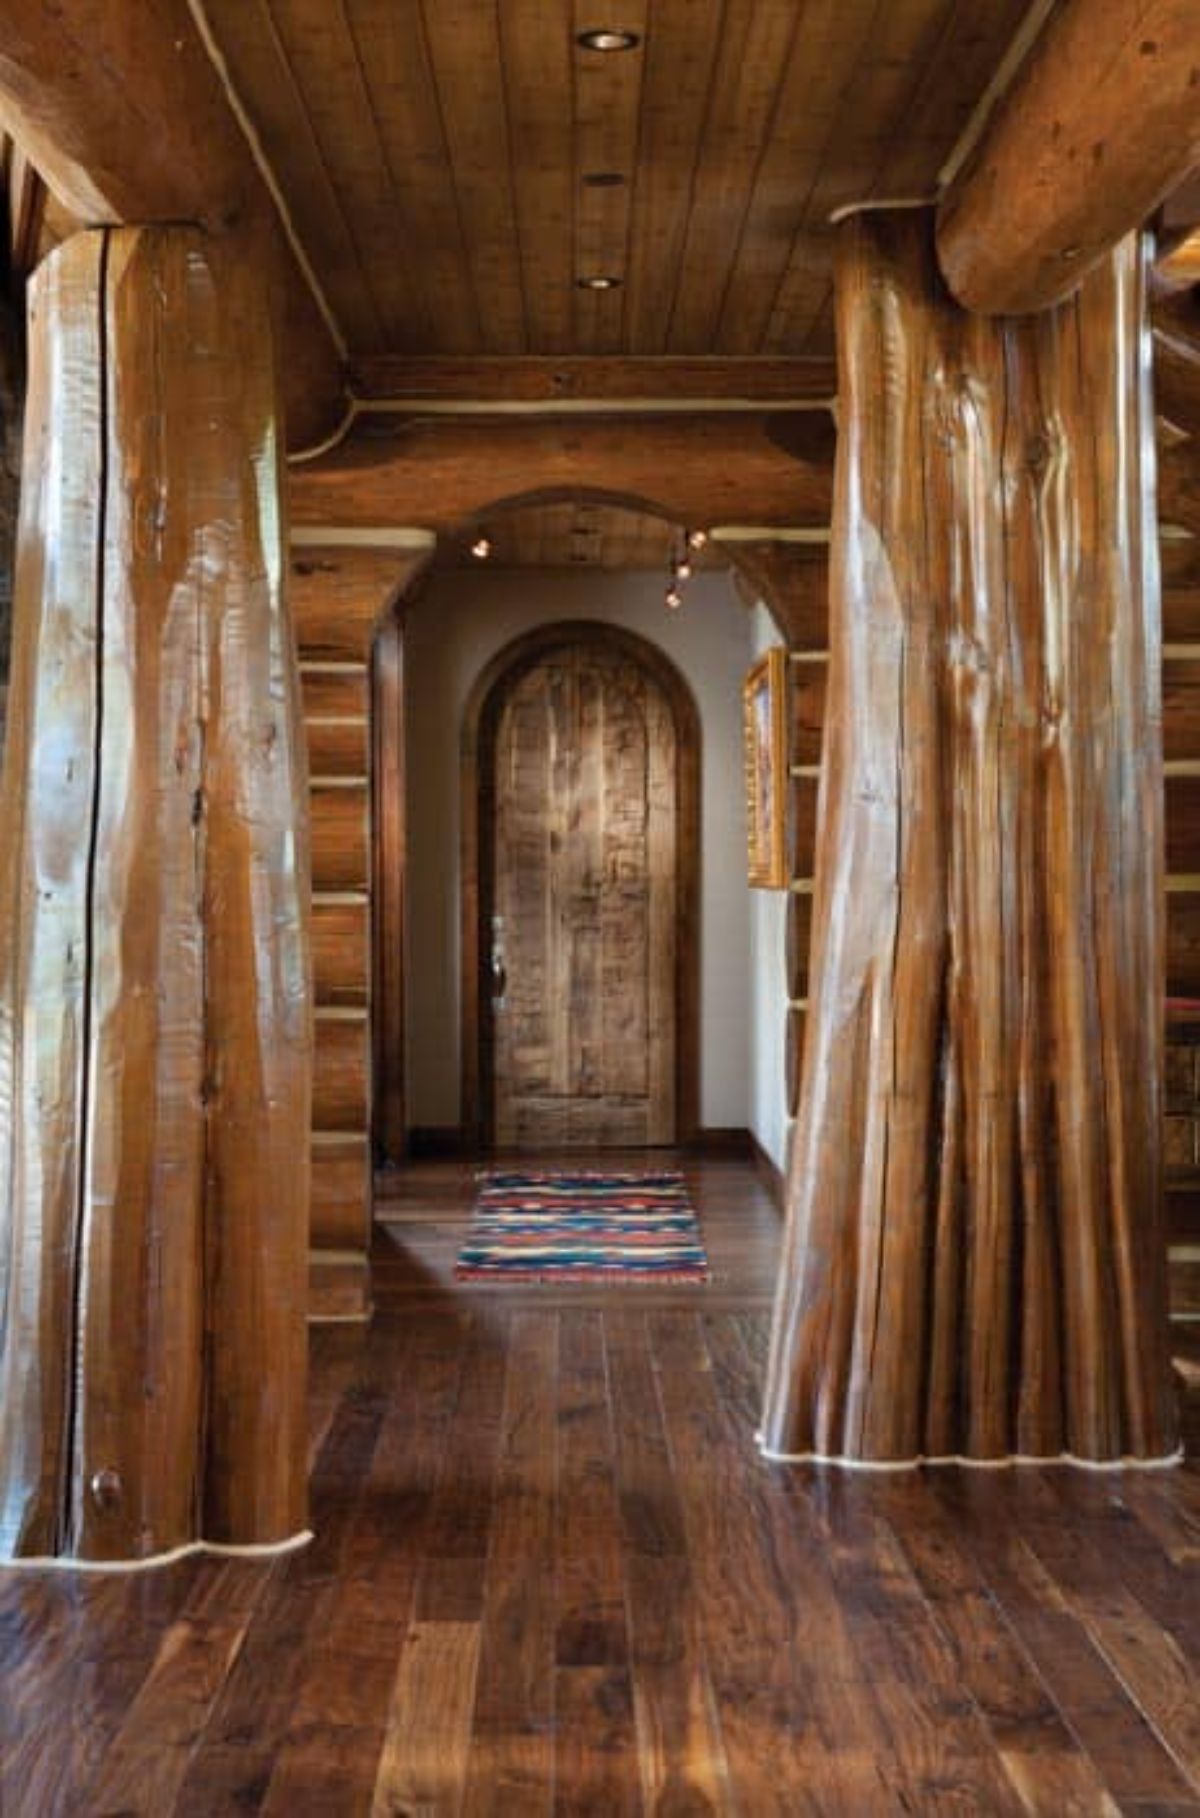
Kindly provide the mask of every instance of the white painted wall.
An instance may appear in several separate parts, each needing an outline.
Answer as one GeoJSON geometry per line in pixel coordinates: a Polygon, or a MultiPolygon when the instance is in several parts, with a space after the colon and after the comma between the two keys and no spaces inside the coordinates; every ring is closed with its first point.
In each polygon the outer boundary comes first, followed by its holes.
{"type": "MultiPolygon", "coordinates": [[[[786,953],[785,949],[787,891],[748,890],[750,901],[750,1102],[747,1121],[759,1144],[780,1170],[785,1169],[788,1131],[785,1052],[787,1009],[786,953]]],[[[750,629],[753,658],[781,641],[767,607],[760,604],[751,613],[750,629]]]]}
{"type": "MultiPolygon", "coordinates": [[[[670,655],[693,689],[701,719],[701,1121],[707,1127],[747,1127],[752,1111],[751,1013],[751,898],[760,919],[764,894],[746,888],[740,685],[751,658],[751,620],[723,572],[694,577],[682,613],[668,614],[663,607],[663,580],[657,575],[564,570],[509,571],[482,569],[437,576],[406,622],[405,650],[409,827],[408,1084],[410,1121],[419,1127],[456,1125],[460,1116],[459,938],[459,750],[464,707],[478,674],[504,646],[538,625],[575,618],[606,620],[642,635],[670,655]]],[[[766,911],[781,909],[783,896],[774,892],[766,911]]]]}

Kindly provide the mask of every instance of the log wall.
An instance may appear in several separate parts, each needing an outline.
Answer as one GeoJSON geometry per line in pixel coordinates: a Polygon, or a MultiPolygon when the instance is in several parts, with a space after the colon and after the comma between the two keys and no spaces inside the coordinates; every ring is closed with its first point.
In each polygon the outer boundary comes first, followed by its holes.
{"type": "Polygon", "coordinates": [[[312,836],[312,906],[316,1035],[312,1132],[312,1200],[310,1234],[310,1317],[320,1320],[361,1319],[369,1314],[373,1147],[372,1035],[375,959],[373,952],[372,651],[376,631],[389,607],[403,592],[433,549],[419,541],[416,550],[308,546],[293,551],[290,585],[299,646],[305,732],[308,747],[312,836]]]}

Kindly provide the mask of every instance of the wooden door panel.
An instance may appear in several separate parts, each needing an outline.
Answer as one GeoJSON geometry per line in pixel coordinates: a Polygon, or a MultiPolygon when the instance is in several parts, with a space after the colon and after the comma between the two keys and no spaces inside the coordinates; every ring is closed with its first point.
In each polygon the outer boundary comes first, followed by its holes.
{"type": "Polygon", "coordinates": [[[555,649],[517,679],[498,717],[494,764],[495,846],[492,911],[508,980],[504,1004],[493,1016],[494,1129],[502,1147],[595,1146],[670,1142],[675,1136],[675,976],[677,881],[676,747],[673,714],[659,684],[626,655],[582,643],[555,649]]]}

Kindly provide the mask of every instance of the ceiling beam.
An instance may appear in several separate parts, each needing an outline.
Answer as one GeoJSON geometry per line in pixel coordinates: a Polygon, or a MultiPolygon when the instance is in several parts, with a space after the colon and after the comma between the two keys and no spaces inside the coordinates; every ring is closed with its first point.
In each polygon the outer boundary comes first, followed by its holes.
{"type": "Polygon", "coordinates": [[[768,526],[830,523],[835,432],[827,412],[618,417],[415,418],[402,423],[383,419],[387,433],[365,434],[362,427],[327,455],[291,470],[289,490],[293,524],[354,526],[402,523],[446,531],[519,499],[533,503],[582,493],[653,512],[690,527],[742,522],[768,526]]]}
{"type": "Polygon", "coordinates": [[[938,208],[938,249],[944,276],[956,298],[967,307],[990,315],[1034,312],[1062,300],[1121,238],[1144,223],[1167,194],[1200,162],[1200,108],[1195,77],[1200,67],[1200,9],[1195,0],[1061,0],[938,208]]]}
{"type": "Polygon", "coordinates": [[[188,0],[158,0],[132,7],[127,0],[7,0],[0,43],[0,101],[8,127],[61,203],[85,225],[192,223],[245,236],[247,256],[261,256],[284,340],[285,399],[289,445],[306,446],[329,432],[340,411],[343,388],[339,348],[283,226],[275,204],[193,20],[188,0]]]}
{"type": "Polygon", "coordinates": [[[740,407],[753,410],[767,404],[796,408],[829,406],[837,389],[836,363],[832,358],[756,356],[488,356],[410,357],[385,354],[355,358],[348,369],[353,395],[376,409],[392,403],[406,407],[417,401],[455,409],[500,409],[576,406],[591,409],[740,407]]]}

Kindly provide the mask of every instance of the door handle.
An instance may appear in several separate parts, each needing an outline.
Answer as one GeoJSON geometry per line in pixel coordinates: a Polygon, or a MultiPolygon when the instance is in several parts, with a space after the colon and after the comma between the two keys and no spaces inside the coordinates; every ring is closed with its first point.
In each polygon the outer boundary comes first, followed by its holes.
{"type": "Polygon", "coordinates": [[[500,1010],[505,1007],[507,980],[507,972],[503,957],[499,951],[493,950],[490,961],[490,968],[492,988],[492,1005],[494,1010],[500,1010]]]}

